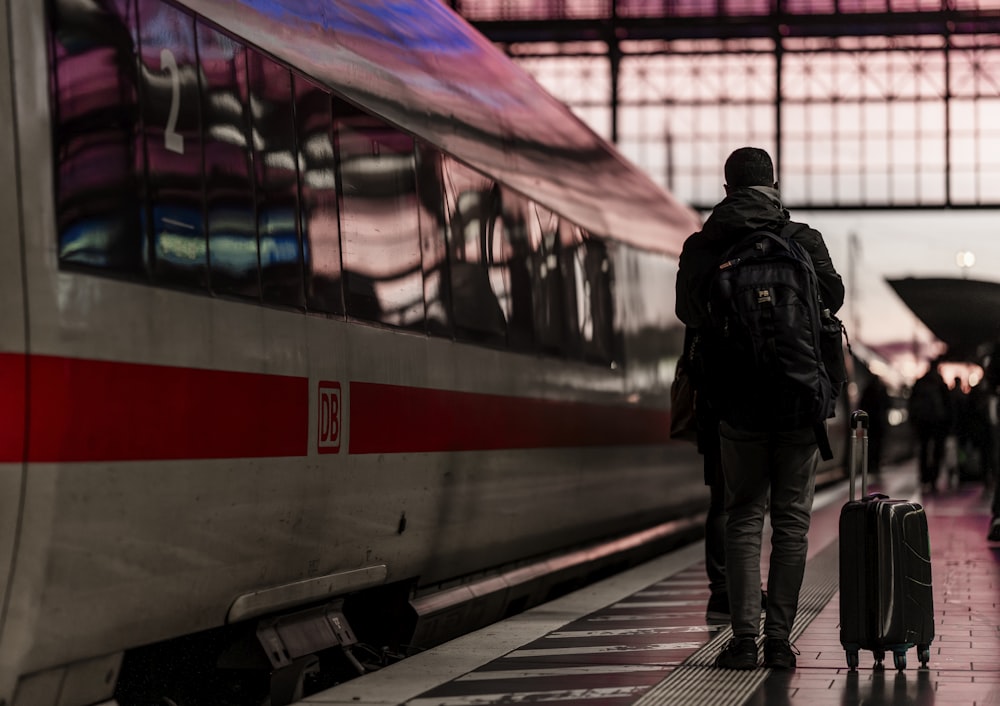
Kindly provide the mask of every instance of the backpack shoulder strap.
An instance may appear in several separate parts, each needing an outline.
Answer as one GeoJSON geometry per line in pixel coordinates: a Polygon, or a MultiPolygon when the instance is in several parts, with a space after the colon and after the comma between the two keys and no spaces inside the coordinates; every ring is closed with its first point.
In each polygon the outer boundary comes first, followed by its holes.
{"type": "Polygon", "coordinates": [[[797,234],[810,228],[807,224],[788,221],[781,229],[780,233],[783,238],[790,239],[794,237],[797,234]]]}
{"type": "Polygon", "coordinates": [[[765,238],[780,244],[788,250],[790,241],[784,234],[769,230],[758,230],[747,237],[761,238],[765,238]]]}
{"type": "MultiPolygon", "coordinates": [[[[736,258],[736,253],[746,253],[750,242],[757,243],[765,239],[770,240],[778,244],[785,250],[790,250],[789,242],[784,238],[775,232],[766,230],[757,230],[744,235],[726,247],[719,259],[720,263],[718,269],[724,270],[748,258],[752,259],[755,255],[744,255],[736,258]]],[[[761,253],[758,249],[757,254],[761,253]]]]}

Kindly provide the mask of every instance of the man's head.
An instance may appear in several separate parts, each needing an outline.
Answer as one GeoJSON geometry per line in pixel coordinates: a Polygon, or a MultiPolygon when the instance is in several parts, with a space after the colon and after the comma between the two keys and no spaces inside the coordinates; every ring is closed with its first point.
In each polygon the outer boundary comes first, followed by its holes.
{"type": "Polygon", "coordinates": [[[758,186],[775,187],[775,182],[773,164],[767,152],[763,149],[751,147],[743,147],[733,151],[726,161],[724,168],[727,190],[744,187],[758,186]]]}

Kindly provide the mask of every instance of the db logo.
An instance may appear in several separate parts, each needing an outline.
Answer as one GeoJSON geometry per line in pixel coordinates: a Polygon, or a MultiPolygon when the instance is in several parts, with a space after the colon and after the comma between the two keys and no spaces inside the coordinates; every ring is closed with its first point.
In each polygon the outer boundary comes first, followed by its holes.
{"type": "Polygon", "coordinates": [[[322,454],[339,452],[340,444],[341,416],[341,387],[339,382],[328,382],[320,381],[319,386],[318,411],[318,452],[322,454]]]}

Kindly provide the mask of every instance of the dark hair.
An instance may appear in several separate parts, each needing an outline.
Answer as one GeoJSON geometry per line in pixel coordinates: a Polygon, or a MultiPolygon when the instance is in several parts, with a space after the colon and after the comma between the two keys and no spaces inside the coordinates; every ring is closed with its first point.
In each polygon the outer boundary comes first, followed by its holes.
{"type": "Polygon", "coordinates": [[[764,149],[751,147],[744,147],[733,151],[726,161],[724,168],[726,184],[732,187],[759,186],[772,186],[775,182],[773,165],[770,157],[764,149]]]}

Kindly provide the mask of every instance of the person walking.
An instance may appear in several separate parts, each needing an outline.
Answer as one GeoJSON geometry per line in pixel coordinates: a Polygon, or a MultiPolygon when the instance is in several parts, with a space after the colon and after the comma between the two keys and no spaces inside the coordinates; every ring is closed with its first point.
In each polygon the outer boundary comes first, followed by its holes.
{"type": "Polygon", "coordinates": [[[859,408],[869,414],[869,443],[868,447],[869,471],[872,475],[880,475],[885,436],[889,427],[888,420],[888,415],[891,405],[891,400],[886,385],[879,376],[873,375],[861,394],[859,401],[859,408]]]}
{"type": "Polygon", "coordinates": [[[908,417],[917,437],[919,446],[918,457],[919,477],[922,493],[933,495],[938,491],[937,483],[943,461],[946,440],[952,425],[952,418],[949,397],[949,390],[938,369],[940,361],[936,359],[930,362],[928,371],[913,384],[908,403],[908,417]]]}
{"type": "Polygon", "coordinates": [[[998,440],[998,407],[998,391],[1000,391],[1000,340],[993,344],[993,350],[984,363],[984,379],[980,384],[984,386],[986,394],[989,398],[988,405],[988,421],[990,436],[987,467],[990,472],[985,475],[985,488],[992,488],[991,518],[987,533],[987,542],[1000,542],[1000,458],[997,453],[1000,449],[1000,440],[998,440]]]}
{"type": "MultiPolygon", "coordinates": [[[[761,396],[731,389],[710,392],[721,419],[718,429],[726,508],[725,558],[732,638],[715,662],[719,667],[733,669],[757,668],[761,602],[760,561],[764,518],[769,496],[772,534],[763,647],[765,667],[794,669],[796,652],[789,640],[805,568],[806,552],[821,434],[825,442],[825,422],[789,426],[791,417],[776,413],[787,389],[778,387],[761,396]],[[734,411],[740,406],[751,411],[740,415],[734,411]],[[749,416],[757,405],[757,415],[749,416]]],[[[726,198],[716,205],[701,231],[691,235],[683,244],[676,284],[676,314],[685,325],[704,334],[709,347],[716,327],[711,304],[717,273],[735,261],[722,263],[723,254],[748,237],[763,230],[799,244],[811,261],[822,306],[834,314],[843,305],[844,287],[820,233],[804,224],[792,222],[782,205],[771,158],[762,148],[746,147],[735,150],[724,164],[726,198]]],[[[832,402],[827,398],[826,414],[832,414],[832,402]]],[[[763,301],[770,292],[755,292],[763,301]]]]}
{"type": "MultiPolygon", "coordinates": [[[[672,420],[671,433],[672,437],[695,442],[703,461],[704,483],[709,487],[710,501],[706,515],[704,548],[706,571],[710,595],[706,608],[706,621],[710,624],[728,623],[731,619],[725,572],[725,531],[727,519],[725,507],[725,481],[722,471],[719,432],[719,419],[712,409],[706,391],[699,395],[690,371],[693,341],[697,338],[696,330],[688,328],[685,332],[685,337],[682,355],[678,362],[676,377],[684,376],[690,381],[692,393],[691,400],[694,414],[692,418],[680,410],[671,410],[680,414],[681,422],[675,424],[672,420]]],[[[676,404],[686,410],[687,404],[680,398],[685,394],[678,390],[676,404]]],[[[763,592],[761,602],[762,611],[766,606],[766,592],[763,592]]],[[[672,387],[672,405],[675,400],[672,387]]]]}

